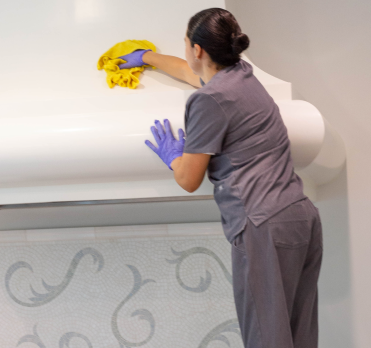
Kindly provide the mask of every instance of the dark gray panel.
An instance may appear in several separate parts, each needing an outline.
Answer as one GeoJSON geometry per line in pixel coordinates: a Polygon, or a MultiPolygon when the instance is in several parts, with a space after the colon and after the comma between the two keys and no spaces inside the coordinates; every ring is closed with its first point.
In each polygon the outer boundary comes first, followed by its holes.
{"type": "Polygon", "coordinates": [[[106,226],[149,224],[185,223],[200,222],[211,222],[220,221],[220,216],[218,208],[214,200],[198,200],[155,202],[150,202],[106,204],[81,204],[69,206],[59,206],[14,208],[8,207],[0,210],[0,230],[34,229],[75,227],[106,226]]]}

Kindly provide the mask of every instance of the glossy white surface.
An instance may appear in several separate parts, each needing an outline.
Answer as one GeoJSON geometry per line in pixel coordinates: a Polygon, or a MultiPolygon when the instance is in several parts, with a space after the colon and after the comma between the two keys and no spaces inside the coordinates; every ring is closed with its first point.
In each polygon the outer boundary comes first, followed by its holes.
{"type": "MultiPolygon", "coordinates": [[[[156,99],[152,94],[147,103],[145,98],[148,94],[142,96],[141,108],[137,109],[133,98],[126,101],[126,110],[106,112],[48,114],[44,106],[43,115],[37,116],[32,111],[26,116],[2,117],[2,127],[0,131],[0,160],[3,164],[0,170],[0,180],[2,194],[0,200],[3,204],[69,200],[115,199],[181,195],[186,194],[173,180],[173,174],[144,144],[144,139],[152,139],[149,127],[155,119],[169,118],[175,130],[183,126],[185,93],[172,93],[168,101],[169,94],[158,95],[156,99]],[[35,195],[25,194],[30,191],[37,192],[38,200],[35,195]]],[[[277,101],[290,136],[294,162],[299,167],[304,167],[312,162],[322,146],[324,127],[322,117],[312,105],[302,101],[277,101]]],[[[197,194],[212,194],[212,189],[207,180],[197,194]]]]}
{"type": "MultiPolygon", "coordinates": [[[[96,63],[100,55],[115,43],[129,39],[146,39],[156,44],[161,53],[184,57],[184,35],[188,19],[199,10],[210,7],[224,7],[224,1],[187,1],[187,7],[168,0],[135,2],[89,0],[85,2],[77,0],[68,2],[50,1],[48,5],[25,3],[20,9],[19,4],[8,3],[0,15],[1,45],[5,52],[0,59],[0,204],[32,203],[56,201],[74,201],[177,196],[189,195],[173,181],[173,174],[144,143],[145,139],[153,139],[150,128],[154,120],[168,118],[175,130],[180,127],[184,128],[184,107],[189,96],[195,89],[191,86],[172,78],[159,70],[146,69],[141,76],[141,85],[135,90],[117,87],[109,89],[105,81],[105,73],[96,69],[96,63]],[[136,14],[129,17],[125,13],[136,14]]],[[[291,141],[294,163],[297,168],[307,167],[321,151],[325,132],[323,120],[318,110],[309,103],[291,100],[291,84],[276,78],[254,66],[255,74],[279,105],[291,141]]],[[[314,197],[319,172],[304,174],[307,193],[314,197]]],[[[206,179],[196,195],[212,195],[212,186],[206,179]]],[[[335,151],[333,141],[326,152],[335,151]]],[[[329,168],[322,165],[323,173],[329,168]]],[[[326,176],[331,179],[335,171],[326,176]]],[[[326,162],[326,155],[321,163],[326,162]]]]}
{"type": "MultiPolygon", "coordinates": [[[[169,118],[175,132],[179,127],[184,128],[184,103],[186,98],[184,93],[163,93],[158,95],[144,94],[137,98],[125,96],[121,99],[124,110],[116,111],[55,114],[47,111],[40,102],[38,107],[43,110],[40,115],[29,113],[24,116],[1,117],[2,126],[0,130],[0,161],[2,165],[0,171],[0,182],[1,186],[28,185],[41,185],[61,183],[128,181],[171,179],[173,174],[144,144],[145,139],[150,139],[154,142],[153,137],[149,129],[155,119],[169,118]]],[[[308,165],[318,153],[322,143],[324,131],[322,117],[311,104],[301,101],[277,101],[289,132],[292,144],[294,163],[301,168],[308,165]]]]}
{"type": "MultiPolygon", "coordinates": [[[[105,79],[105,72],[97,70],[96,65],[99,57],[115,44],[129,39],[148,40],[155,44],[159,53],[175,55],[184,58],[184,37],[189,18],[200,10],[211,7],[224,7],[224,0],[187,0],[186,4],[170,0],[142,1],[114,0],[68,0],[30,1],[22,0],[18,2],[7,2],[2,5],[0,13],[0,42],[1,46],[0,65],[0,101],[35,101],[76,99],[109,96],[120,96],[133,93],[127,89],[120,88],[108,89],[105,79]]],[[[166,78],[163,85],[156,84],[156,90],[178,89],[177,84],[172,83],[169,87],[166,78]]],[[[145,81],[136,93],[152,87],[151,81],[145,81]]],[[[162,73],[154,74],[162,79],[162,73]]]]}

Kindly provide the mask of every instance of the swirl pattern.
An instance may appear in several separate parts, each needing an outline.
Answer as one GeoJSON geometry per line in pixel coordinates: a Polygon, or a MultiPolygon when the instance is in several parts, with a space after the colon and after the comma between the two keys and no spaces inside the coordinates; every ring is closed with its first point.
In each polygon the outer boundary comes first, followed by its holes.
{"type": "Polygon", "coordinates": [[[85,348],[104,347],[130,348],[151,346],[179,348],[185,344],[191,348],[231,347],[235,348],[243,346],[239,335],[238,324],[236,317],[231,284],[230,266],[228,262],[230,247],[229,243],[220,237],[208,237],[147,239],[103,240],[96,243],[84,242],[6,246],[0,246],[0,265],[4,271],[0,292],[4,298],[3,319],[0,323],[4,334],[0,335],[0,347],[33,346],[37,348],[46,348],[53,345],[60,348],[77,347],[85,348]]]}
{"type": "Polygon", "coordinates": [[[236,319],[232,319],[222,323],[217,326],[207,334],[200,344],[198,348],[206,348],[209,344],[210,342],[218,340],[219,341],[223,342],[230,347],[230,343],[228,339],[224,334],[228,332],[235,333],[239,335],[241,337],[240,329],[239,327],[238,320],[236,319]]]}
{"type": "Polygon", "coordinates": [[[10,281],[14,273],[20,269],[25,268],[32,272],[33,272],[31,265],[23,261],[17,262],[10,266],[5,277],[5,286],[8,294],[17,304],[27,307],[38,307],[52,301],[66,289],[74,275],[79,263],[85,255],[92,255],[94,264],[98,263],[97,273],[104,267],[104,260],[102,254],[95,249],[87,247],[81,250],[77,253],[71,262],[70,266],[63,280],[59,285],[54,286],[47,284],[42,278],[42,284],[46,291],[47,292],[42,294],[35,291],[31,285],[29,286],[34,297],[28,298],[32,303],[20,301],[12,292],[10,286],[10,281]]]}
{"type": "Polygon", "coordinates": [[[215,259],[220,266],[228,282],[232,285],[232,276],[227,269],[219,257],[212,251],[206,248],[202,247],[194,247],[180,252],[176,251],[172,248],[171,249],[174,255],[179,256],[177,259],[171,260],[166,259],[167,262],[171,264],[176,264],[176,278],[180,286],[186,290],[194,292],[199,293],[206,291],[209,287],[211,283],[212,278],[210,272],[206,271],[206,278],[200,276],[200,284],[196,287],[190,287],[185,284],[182,280],[180,274],[180,267],[184,260],[192,255],[199,254],[203,254],[208,255],[215,259]]]}
{"type": "MultiPolygon", "coordinates": [[[[88,348],[93,348],[93,347],[89,339],[84,335],[74,332],[68,332],[62,336],[59,342],[59,348],[69,347],[69,344],[72,338],[79,338],[83,340],[86,344],[88,348]]],[[[33,329],[33,335],[26,335],[24,336],[18,341],[17,346],[28,342],[33,343],[39,347],[40,348],[46,348],[45,344],[42,341],[37,332],[37,325],[35,325],[33,329]]]]}
{"type": "Polygon", "coordinates": [[[153,316],[148,310],[144,309],[140,309],[133,312],[131,317],[138,316],[139,319],[148,321],[150,325],[150,332],[147,338],[140,342],[131,342],[125,339],[120,333],[118,326],[118,313],[127,302],[146,284],[150,282],[155,282],[154,280],[150,279],[143,280],[141,275],[136,267],[131,265],[126,266],[132,271],[134,279],[133,287],[131,291],[127,296],[117,307],[112,316],[111,323],[112,331],[114,335],[122,347],[138,347],[146,344],[150,341],[154,334],[155,330],[155,321],[153,316]]]}

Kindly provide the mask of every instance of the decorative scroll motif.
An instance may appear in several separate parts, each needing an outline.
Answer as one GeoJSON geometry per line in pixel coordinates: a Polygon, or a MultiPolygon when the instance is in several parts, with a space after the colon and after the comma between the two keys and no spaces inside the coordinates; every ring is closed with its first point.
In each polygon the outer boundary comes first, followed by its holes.
{"type": "Polygon", "coordinates": [[[230,343],[228,339],[224,334],[228,332],[235,333],[239,335],[241,337],[240,329],[239,327],[238,320],[236,319],[231,319],[225,322],[224,322],[217,326],[207,334],[198,347],[199,348],[206,348],[209,344],[210,342],[218,340],[219,341],[223,342],[230,347],[230,343]]]}
{"type": "Polygon", "coordinates": [[[155,330],[155,321],[153,316],[148,310],[144,309],[138,309],[132,313],[131,317],[139,316],[139,319],[145,320],[149,322],[151,331],[149,335],[146,339],[141,342],[136,343],[125,340],[121,335],[119,331],[117,321],[119,312],[122,308],[141,288],[141,287],[150,282],[155,282],[154,280],[150,279],[143,280],[141,275],[136,267],[131,265],[127,265],[132,272],[134,277],[134,282],[133,287],[131,291],[128,295],[117,307],[115,311],[112,316],[111,322],[111,326],[113,333],[120,344],[120,348],[125,348],[138,347],[146,344],[150,341],[154,334],[155,330]]]}
{"type": "MultiPolygon", "coordinates": [[[[69,332],[65,334],[64,334],[60,340],[59,343],[59,348],[69,347],[69,344],[72,338],[80,338],[86,342],[88,348],[93,348],[92,344],[91,343],[87,337],[81,334],[73,332],[69,332]]],[[[40,348],[47,348],[41,340],[38,334],[36,329],[37,325],[35,325],[33,329],[33,335],[26,335],[21,338],[17,344],[17,346],[21,345],[23,343],[29,342],[33,343],[39,347],[40,348]]]]}
{"type": "Polygon", "coordinates": [[[59,285],[55,286],[48,285],[42,278],[43,286],[47,292],[43,294],[36,292],[30,284],[31,293],[35,296],[28,299],[33,303],[24,302],[16,298],[10,289],[10,280],[13,274],[18,270],[22,268],[25,268],[33,272],[31,265],[25,262],[21,261],[11,265],[6,274],[5,281],[6,289],[10,297],[17,303],[23,306],[30,307],[36,307],[41,306],[51,301],[61,294],[67,287],[73,277],[78,265],[82,258],[86,255],[91,255],[93,259],[95,265],[98,261],[98,266],[97,273],[103,268],[104,264],[103,255],[95,249],[89,247],[79,251],[75,256],[71,262],[70,266],[63,280],[59,285]]]}
{"type": "Polygon", "coordinates": [[[202,247],[194,247],[185,251],[177,252],[171,248],[172,252],[179,257],[174,260],[170,260],[166,259],[167,263],[176,264],[176,278],[181,287],[186,290],[199,293],[203,292],[207,290],[211,283],[211,276],[210,272],[206,271],[206,278],[200,277],[200,284],[196,287],[190,287],[185,284],[181,279],[180,274],[180,267],[183,261],[188,257],[192,255],[199,254],[205,254],[210,256],[216,260],[220,266],[228,282],[232,285],[232,275],[230,274],[225,266],[218,256],[212,251],[206,248],[202,247]]]}
{"type": "Polygon", "coordinates": [[[35,325],[33,329],[33,335],[26,335],[24,336],[18,341],[17,346],[18,346],[24,343],[29,342],[36,344],[39,348],[46,348],[46,347],[41,340],[37,332],[37,325],[35,325]]]}
{"type": "Polygon", "coordinates": [[[91,343],[87,337],[81,334],[73,332],[68,332],[62,336],[59,342],[59,348],[64,348],[64,346],[69,347],[69,344],[72,338],[80,338],[86,342],[88,348],[93,348],[93,347],[91,343]]]}

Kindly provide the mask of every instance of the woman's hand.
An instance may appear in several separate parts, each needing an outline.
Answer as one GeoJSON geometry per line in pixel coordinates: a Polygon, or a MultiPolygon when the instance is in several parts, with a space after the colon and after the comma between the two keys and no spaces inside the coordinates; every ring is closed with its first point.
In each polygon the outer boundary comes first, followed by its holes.
{"type": "Polygon", "coordinates": [[[118,57],[118,58],[126,61],[127,63],[120,64],[119,67],[121,69],[129,69],[135,67],[139,67],[147,64],[143,62],[142,58],[144,53],[148,51],[152,51],[150,49],[144,50],[145,49],[140,49],[126,55],[118,57]]]}
{"type": "Polygon", "coordinates": [[[174,170],[171,168],[171,164],[175,158],[182,156],[185,142],[184,135],[184,131],[181,129],[178,130],[179,140],[176,140],[174,137],[171,129],[169,120],[166,119],[164,120],[165,132],[162,125],[157,119],[155,122],[156,127],[152,126],[151,129],[153,135],[157,143],[158,147],[157,149],[149,140],[145,140],[145,144],[153,150],[163,161],[169,168],[169,169],[174,170]]]}
{"type": "Polygon", "coordinates": [[[148,140],[145,141],[146,145],[152,149],[174,173],[174,177],[177,183],[185,190],[189,192],[194,192],[201,184],[204,178],[207,167],[211,156],[203,153],[193,154],[183,153],[184,145],[185,144],[184,133],[182,129],[178,129],[179,140],[175,139],[171,130],[170,123],[167,119],[164,120],[165,132],[162,125],[157,119],[155,122],[156,127],[151,127],[152,133],[158,145],[158,149],[148,140]]]}

